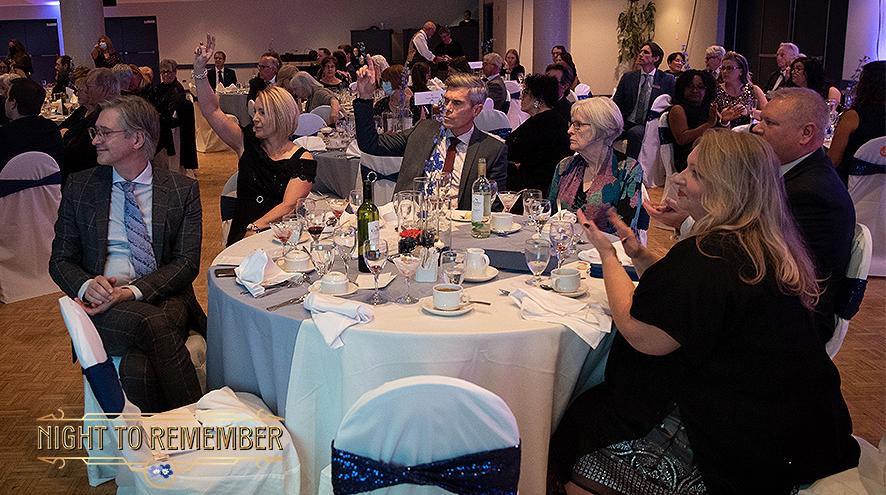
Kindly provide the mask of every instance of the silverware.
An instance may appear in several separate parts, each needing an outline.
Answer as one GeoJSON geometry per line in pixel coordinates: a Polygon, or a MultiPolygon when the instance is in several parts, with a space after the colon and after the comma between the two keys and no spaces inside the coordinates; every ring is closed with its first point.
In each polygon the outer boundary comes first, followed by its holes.
{"type": "Polygon", "coordinates": [[[555,289],[549,285],[545,284],[539,284],[539,287],[543,289],[544,290],[551,291],[555,291],[555,289]]]}
{"type": "Polygon", "coordinates": [[[469,303],[475,304],[479,304],[489,306],[493,305],[492,304],[491,302],[475,300],[470,300],[469,303]]]}
{"type": "Polygon", "coordinates": [[[288,300],[281,303],[266,307],[267,311],[275,311],[286,306],[302,303],[308,294],[307,293],[302,295],[288,300]]]}
{"type": "Polygon", "coordinates": [[[498,289],[501,295],[505,296],[509,296],[510,295],[510,291],[503,289],[498,289]]]}

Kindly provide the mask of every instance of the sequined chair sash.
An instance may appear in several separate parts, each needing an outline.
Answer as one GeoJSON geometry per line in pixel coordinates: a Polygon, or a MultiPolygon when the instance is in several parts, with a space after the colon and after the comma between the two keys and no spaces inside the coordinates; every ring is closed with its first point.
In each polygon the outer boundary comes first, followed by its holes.
{"type": "Polygon", "coordinates": [[[333,441],[332,450],[332,484],[337,495],[354,494],[402,484],[429,485],[436,486],[458,495],[502,495],[517,494],[520,466],[520,445],[476,453],[414,466],[395,465],[336,449],[333,441]]]}

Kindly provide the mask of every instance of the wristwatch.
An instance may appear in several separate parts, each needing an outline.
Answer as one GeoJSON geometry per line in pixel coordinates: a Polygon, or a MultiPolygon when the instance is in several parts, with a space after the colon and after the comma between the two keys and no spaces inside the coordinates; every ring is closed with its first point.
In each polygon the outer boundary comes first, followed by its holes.
{"type": "Polygon", "coordinates": [[[262,232],[263,231],[268,229],[266,228],[268,227],[264,228],[259,227],[253,223],[249,223],[246,227],[247,230],[250,230],[256,233],[262,232]]]}

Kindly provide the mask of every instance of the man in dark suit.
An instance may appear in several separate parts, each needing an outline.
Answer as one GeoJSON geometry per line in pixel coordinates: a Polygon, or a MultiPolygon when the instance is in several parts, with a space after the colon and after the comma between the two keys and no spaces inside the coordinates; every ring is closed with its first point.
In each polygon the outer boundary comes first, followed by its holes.
{"type": "Polygon", "coordinates": [[[627,155],[633,158],[638,158],[645,132],[646,116],[655,99],[662,94],[672,94],[675,86],[675,78],[671,75],[657,69],[664,56],[663,50],[654,42],[650,42],[642,46],[636,60],[639,70],[630,72],[623,75],[618,84],[615,94],[612,98],[621,111],[624,122],[624,132],[622,136],[628,140],[627,155]]]}
{"type": "Polygon", "coordinates": [[[402,156],[403,160],[394,192],[413,189],[413,179],[436,170],[451,171],[455,184],[458,188],[458,209],[471,210],[471,187],[478,176],[477,162],[482,158],[486,160],[488,180],[496,181],[500,191],[506,187],[507,171],[507,148],[501,141],[475,127],[474,120],[482,109],[486,96],[486,85],[476,76],[461,73],[450,76],[446,81],[447,89],[444,95],[444,121],[442,130],[435,120],[423,120],[409,130],[378,135],[373,118],[373,95],[376,86],[374,64],[368,60],[367,65],[358,71],[357,92],[359,97],[354,102],[358,146],[362,152],[380,156],[402,156]]]}
{"type": "Polygon", "coordinates": [[[261,55],[258,64],[258,75],[249,81],[249,87],[248,100],[254,101],[258,92],[276,83],[276,77],[279,70],[282,65],[282,61],[276,52],[267,52],[261,55]]]}
{"type": "Polygon", "coordinates": [[[560,62],[547,65],[545,73],[547,76],[554,77],[558,82],[558,100],[556,106],[553,108],[567,123],[571,121],[571,110],[573,102],[568,99],[570,89],[575,79],[575,74],[567,64],[560,62]]]}
{"type": "Polygon", "coordinates": [[[776,53],[776,60],[778,68],[771,73],[763,90],[767,93],[767,98],[774,91],[780,88],[789,87],[793,86],[790,76],[790,66],[793,61],[799,57],[799,48],[794,43],[787,42],[781,43],[776,53]]]}
{"type": "Polygon", "coordinates": [[[504,82],[500,74],[503,63],[503,58],[495,52],[491,52],[484,56],[482,69],[486,80],[487,94],[493,101],[494,109],[507,113],[510,105],[508,98],[508,92],[504,82]]]}
{"type": "Polygon", "coordinates": [[[38,83],[26,78],[19,78],[12,81],[4,106],[5,114],[11,121],[8,125],[0,126],[0,171],[11,158],[19,154],[30,151],[37,151],[45,153],[53,157],[61,169],[64,161],[64,150],[59,130],[57,125],[39,115],[45,96],[45,91],[38,83]]]}
{"type": "Polygon", "coordinates": [[[151,161],[159,135],[159,116],[149,102],[136,96],[124,96],[102,104],[102,109],[93,131],[99,166],[71,175],[63,193],[49,267],[51,277],[67,295],[81,301],[98,330],[108,354],[123,357],[120,367],[121,382],[130,400],[144,411],[160,411],[192,403],[201,397],[201,389],[185,343],[190,327],[205,334],[205,315],[197,302],[191,285],[198,273],[202,233],[202,215],[198,186],[195,180],[152,166],[151,161]]]}
{"type": "Polygon", "coordinates": [[[211,88],[214,92],[219,80],[225,88],[226,87],[237,83],[237,79],[235,71],[233,69],[225,68],[226,54],[222,51],[215,51],[214,58],[215,66],[208,70],[207,77],[211,88]]]}

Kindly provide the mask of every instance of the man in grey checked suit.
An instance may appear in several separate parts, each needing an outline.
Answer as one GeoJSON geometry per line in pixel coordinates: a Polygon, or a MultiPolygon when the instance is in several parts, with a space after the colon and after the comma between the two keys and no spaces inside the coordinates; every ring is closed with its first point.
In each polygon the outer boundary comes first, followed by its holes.
{"type": "Polygon", "coordinates": [[[97,328],[110,355],[122,356],[120,367],[121,382],[130,400],[144,411],[161,411],[195,402],[201,395],[201,389],[185,343],[190,328],[205,334],[205,315],[197,302],[191,285],[198,273],[202,233],[202,214],[197,181],[153,166],[148,158],[153,156],[159,136],[159,115],[144,98],[124,96],[102,104],[102,110],[90,134],[96,147],[98,166],[70,176],[63,194],[56,225],[49,270],[53,279],[66,294],[81,301],[97,328]]]}
{"type": "Polygon", "coordinates": [[[425,165],[428,160],[439,164],[443,170],[452,173],[454,183],[458,188],[458,209],[471,210],[471,187],[479,176],[477,164],[480,158],[486,158],[488,179],[497,182],[499,190],[505,190],[507,179],[507,149],[502,141],[474,127],[474,120],[481,110],[487,95],[486,86],[480,78],[467,74],[455,74],[446,80],[447,89],[444,95],[444,119],[445,137],[438,140],[440,125],[433,119],[422,120],[414,127],[409,130],[378,135],[373,118],[372,96],[375,90],[375,73],[371,62],[358,71],[357,91],[358,97],[354,102],[357,140],[360,150],[371,155],[403,157],[395,192],[414,189],[413,179],[425,175],[425,165]]]}

